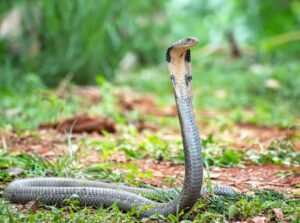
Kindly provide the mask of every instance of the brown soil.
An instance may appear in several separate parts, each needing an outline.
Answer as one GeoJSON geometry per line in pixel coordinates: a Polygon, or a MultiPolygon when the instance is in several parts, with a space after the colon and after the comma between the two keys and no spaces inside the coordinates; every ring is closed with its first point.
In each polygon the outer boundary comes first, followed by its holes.
{"type": "MultiPolygon", "coordinates": [[[[211,170],[209,174],[213,183],[230,186],[234,188],[238,191],[246,192],[253,188],[266,189],[271,189],[283,192],[295,192],[300,190],[295,188],[295,186],[300,184],[300,167],[294,168],[292,171],[291,167],[286,166],[270,165],[257,166],[251,165],[252,166],[223,168],[216,168],[211,170]]],[[[151,170],[154,178],[142,180],[154,186],[162,187],[164,185],[168,185],[164,182],[170,182],[178,187],[182,184],[184,175],[184,169],[183,165],[175,164],[171,162],[158,162],[154,160],[147,159],[135,161],[133,163],[137,164],[139,168],[143,171],[151,170]]]]}
{"type": "MultiPolygon", "coordinates": [[[[246,191],[252,188],[268,188],[283,191],[296,192],[296,185],[300,185],[300,167],[292,167],[273,165],[256,166],[252,165],[244,167],[236,167],[217,169],[211,170],[210,175],[213,182],[231,186],[241,191],[246,191]]],[[[25,133],[20,136],[13,133],[0,132],[0,138],[2,147],[12,150],[16,154],[20,152],[30,152],[38,154],[49,159],[53,159],[68,152],[67,141],[68,134],[64,134],[52,129],[41,129],[39,132],[25,133]]],[[[154,177],[142,179],[144,182],[156,186],[171,186],[175,185],[179,186],[183,180],[184,166],[170,162],[153,160],[149,159],[129,161],[122,152],[110,155],[110,161],[117,163],[123,163],[130,162],[137,165],[141,171],[151,171],[154,177]]],[[[267,129],[259,127],[238,126],[238,134],[245,135],[243,131],[252,136],[261,143],[266,143],[273,138],[286,138],[291,134],[290,130],[267,129]],[[272,137],[271,133],[275,135],[272,137]]],[[[95,150],[87,149],[81,157],[80,163],[85,164],[104,162],[99,152],[95,150]]],[[[71,135],[74,142],[75,142],[86,136],[86,133],[77,134],[75,133],[71,135]]],[[[94,140],[101,141],[101,137],[96,131],[88,137],[94,140]]],[[[236,144],[238,148],[250,148],[242,143],[236,144]]],[[[160,131],[156,134],[162,134],[160,131]]],[[[124,168],[121,164],[120,168],[124,168]]]]}
{"type": "MultiPolygon", "coordinates": [[[[112,120],[101,117],[93,117],[86,115],[81,115],[54,123],[42,123],[38,132],[33,132],[25,133],[20,136],[13,133],[0,133],[0,142],[3,148],[11,150],[15,153],[24,152],[32,152],[51,159],[66,153],[68,149],[67,144],[67,133],[72,132],[72,137],[75,142],[84,137],[89,133],[89,140],[93,137],[97,140],[101,140],[100,134],[104,131],[106,132],[115,133],[117,129],[116,125],[112,120]]],[[[295,186],[300,184],[300,169],[295,167],[294,168],[283,166],[265,165],[263,166],[256,166],[236,167],[217,169],[211,170],[210,175],[213,182],[222,184],[232,186],[241,191],[246,191],[252,188],[268,188],[283,191],[296,191],[295,186]]],[[[209,120],[213,119],[218,116],[218,111],[200,111],[200,117],[207,117],[199,124],[203,136],[214,135],[214,140],[219,141],[230,147],[238,149],[267,149],[272,141],[286,139],[300,138],[300,131],[293,129],[281,129],[269,127],[264,127],[246,124],[232,124],[227,127],[211,125],[209,120]]],[[[116,163],[123,163],[130,162],[135,164],[143,171],[151,170],[154,177],[150,179],[142,179],[147,183],[156,186],[165,186],[180,185],[183,180],[183,165],[176,164],[172,162],[160,161],[148,159],[131,161],[126,159],[125,155],[121,153],[119,154],[114,154],[109,158],[116,163]]],[[[175,106],[168,106],[162,107],[157,105],[151,97],[132,94],[119,94],[119,107],[126,114],[127,111],[137,110],[146,114],[158,116],[176,116],[177,112],[175,106]]],[[[75,89],[74,92],[81,97],[87,98],[92,103],[98,103],[101,99],[101,93],[98,89],[92,88],[87,89],[75,89]]],[[[88,164],[102,162],[103,160],[98,151],[89,149],[85,151],[80,161],[83,164],[88,164]]],[[[162,130],[154,124],[145,122],[144,120],[137,120],[132,123],[140,131],[147,129],[154,132],[159,135],[162,135],[162,130]]],[[[168,135],[174,138],[179,137],[179,130],[171,130],[168,135]]],[[[300,152],[300,140],[295,143],[297,148],[300,152]]]]}

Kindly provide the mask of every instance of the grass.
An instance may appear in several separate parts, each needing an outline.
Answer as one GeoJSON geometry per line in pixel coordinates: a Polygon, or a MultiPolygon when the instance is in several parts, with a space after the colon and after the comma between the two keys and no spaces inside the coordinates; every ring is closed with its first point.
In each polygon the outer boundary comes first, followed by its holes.
{"type": "MultiPolygon", "coordinates": [[[[300,219],[299,210],[300,201],[287,195],[269,190],[254,190],[252,195],[240,194],[233,197],[219,197],[214,195],[210,195],[209,199],[205,198],[198,201],[193,210],[185,214],[179,212],[177,216],[171,215],[167,217],[159,216],[154,216],[150,218],[153,220],[171,222],[179,222],[179,218],[188,222],[209,222],[214,221],[225,222],[231,220],[245,220],[248,218],[262,214],[269,220],[278,220],[274,212],[275,208],[280,209],[288,222],[296,222],[300,219]]],[[[124,166],[127,170],[124,169],[120,175],[112,171],[113,165],[106,164],[86,166],[82,167],[78,162],[77,157],[81,154],[79,149],[68,154],[53,161],[48,161],[37,155],[33,155],[22,153],[18,155],[13,155],[8,152],[1,151],[0,167],[1,171],[0,178],[2,182],[10,182],[16,175],[12,176],[13,171],[17,169],[22,169],[17,175],[19,177],[47,176],[81,177],[121,182],[125,181],[131,184],[138,178],[152,176],[142,174],[133,166],[124,166]]],[[[62,207],[46,206],[39,205],[38,203],[33,203],[23,207],[16,208],[4,200],[0,200],[0,211],[2,222],[60,222],[63,218],[65,222],[88,222],[92,221],[101,222],[144,222],[145,220],[141,220],[137,211],[133,209],[130,213],[122,213],[115,204],[107,209],[100,207],[96,209],[87,207],[80,207],[76,200],[70,200],[67,206],[62,207]]],[[[225,158],[215,157],[214,160],[220,159],[220,163],[225,158]]]]}
{"type": "MultiPolygon", "coordinates": [[[[193,80],[194,92],[194,102],[197,109],[215,109],[227,115],[215,118],[225,118],[224,121],[255,124],[265,126],[277,126],[281,128],[299,128],[299,110],[297,109],[300,105],[299,76],[300,66],[293,63],[282,65],[249,65],[243,60],[228,65],[225,61],[217,62],[213,59],[195,63],[193,80]]],[[[36,128],[40,122],[47,122],[52,121],[75,114],[87,112],[109,116],[119,122],[125,123],[129,117],[125,117],[118,113],[114,107],[118,101],[114,94],[114,87],[99,76],[97,80],[101,90],[103,98],[101,105],[90,107],[82,106],[85,102],[73,96],[61,97],[48,90],[35,75],[27,75],[22,84],[17,84],[9,89],[1,88],[0,102],[1,114],[0,127],[12,129],[29,129],[36,128]]],[[[119,74],[115,84],[126,85],[144,93],[151,93],[159,104],[173,104],[174,100],[165,64],[163,67],[142,70],[137,73],[133,72],[119,74]]],[[[197,117],[200,121],[203,117],[197,117]]]]}
{"type": "MultiPolygon", "coordinates": [[[[125,86],[153,96],[160,105],[175,104],[166,64],[156,65],[165,58],[163,50],[170,41],[186,32],[200,37],[203,45],[213,41],[226,42],[222,37],[226,27],[235,34],[244,54],[243,59],[231,60],[222,55],[208,56],[201,47],[193,49],[193,74],[194,100],[197,119],[214,129],[214,133],[203,137],[203,156],[206,166],[219,168],[250,165],[289,165],[290,170],[278,173],[282,176],[297,173],[300,163],[300,157],[297,145],[300,136],[290,136],[284,139],[275,140],[269,145],[259,145],[262,149],[253,149],[248,144],[247,151],[238,149],[229,144],[236,139],[219,140],[218,135],[226,135],[226,130],[239,123],[288,129],[300,129],[300,66],[298,61],[289,59],[297,55],[299,45],[285,34],[296,34],[296,16],[299,5],[292,1],[284,7],[275,4],[283,13],[272,13],[267,6],[274,5],[272,1],[248,5],[232,3],[228,4],[203,4],[198,7],[182,6],[180,16],[172,3],[144,2],[132,4],[127,0],[119,2],[95,1],[84,5],[81,0],[65,1],[30,1],[1,1],[0,14],[1,20],[7,11],[15,6],[27,12],[22,20],[24,30],[19,38],[0,38],[0,132],[11,132],[20,138],[28,133],[37,138],[42,137],[37,130],[40,123],[53,122],[78,114],[99,115],[112,118],[118,125],[118,136],[106,134],[99,140],[93,140],[89,135],[78,142],[73,142],[71,133],[66,142],[68,153],[49,161],[37,154],[21,152],[22,148],[11,148],[0,137],[0,222],[182,222],[215,222],[244,221],[255,216],[265,216],[268,222],[281,222],[274,210],[279,208],[288,222],[300,222],[299,200],[289,195],[267,190],[252,191],[251,196],[244,194],[228,198],[211,195],[207,198],[199,200],[192,211],[166,217],[154,216],[149,219],[140,219],[138,211],[134,209],[128,213],[122,213],[115,204],[109,208],[96,208],[80,207],[75,200],[69,199],[66,207],[43,206],[34,201],[24,207],[12,205],[1,198],[2,189],[15,178],[41,176],[56,176],[105,180],[143,186],[143,180],[153,178],[152,172],[142,172],[132,163],[118,164],[110,161],[111,156],[121,153],[129,160],[155,159],[160,162],[167,161],[178,164],[183,164],[182,142],[176,131],[178,124],[177,118],[169,117],[158,118],[135,110],[126,114],[119,108],[115,90],[125,86]],[[62,95],[46,86],[55,86],[65,75],[72,76],[75,83],[97,83],[101,91],[102,102],[96,105],[87,104],[85,100],[67,91],[62,95]],[[142,120],[172,131],[177,136],[170,139],[160,136],[161,132],[141,133],[129,123],[142,120]],[[242,41],[241,29],[256,46],[263,48],[261,52],[257,51],[254,57],[248,57],[242,41]],[[81,157],[92,150],[101,156],[101,164],[82,164],[81,157]],[[153,67],[131,70],[129,65],[149,64],[153,67]],[[202,24],[197,20],[186,22],[186,15],[197,17],[200,12],[202,24]],[[274,25],[258,31],[259,27],[271,18],[274,25]],[[203,111],[215,111],[217,115],[199,116],[203,111]],[[253,6],[259,11],[261,16],[254,14],[253,6]],[[116,172],[116,166],[123,167],[116,172]],[[123,63],[129,58],[128,64],[123,63]],[[118,70],[123,72],[115,75],[118,70]]],[[[168,185],[173,185],[176,177],[166,180],[168,185]]]]}
{"type": "MultiPolygon", "coordinates": [[[[2,147],[0,157],[0,167],[1,171],[0,178],[4,186],[16,177],[49,176],[57,176],[107,180],[114,182],[125,182],[132,185],[142,185],[143,181],[138,179],[153,178],[151,172],[143,173],[134,165],[122,165],[122,171],[113,171],[116,166],[121,166],[108,161],[111,155],[123,152],[127,158],[132,160],[148,158],[183,163],[182,143],[180,137],[172,139],[172,142],[152,133],[145,134],[141,138],[134,127],[125,127],[120,131],[117,139],[111,135],[107,134],[99,141],[83,139],[75,144],[70,140],[66,141],[69,153],[52,161],[48,161],[38,155],[22,153],[16,155],[2,147]],[[82,153],[86,153],[90,149],[95,149],[103,159],[103,163],[84,166],[79,162],[82,153]]],[[[176,216],[170,216],[166,218],[161,216],[154,216],[153,220],[172,222],[179,222],[179,219],[184,219],[188,222],[209,222],[214,221],[225,222],[231,220],[245,220],[250,217],[262,214],[269,219],[276,219],[273,209],[279,207],[290,222],[296,222],[299,217],[299,201],[286,195],[271,191],[255,191],[254,196],[241,195],[233,198],[225,198],[213,196],[208,200],[200,200],[191,212],[186,214],[180,213],[176,216]]],[[[202,140],[204,151],[204,162],[211,167],[224,167],[250,164],[273,164],[299,167],[299,154],[295,149],[293,138],[271,143],[268,150],[251,150],[247,151],[239,150],[221,144],[215,140],[213,134],[202,140]]],[[[115,205],[107,209],[101,208],[95,209],[86,207],[81,209],[76,202],[71,202],[69,206],[60,208],[52,206],[46,206],[30,207],[21,213],[10,204],[1,199],[0,203],[1,211],[4,221],[16,222],[59,221],[63,218],[65,222],[87,222],[85,217],[89,216],[89,220],[104,222],[110,221],[114,222],[137,222],[142,221],[136,212],[122,213],[115,205]]],[[[104,101],[102,114],[110,114],[112,107],[105,100],[110,101],[111,94],[106,94],[104,101]]],[[[113,91],[112,86],[106,83],[104,87],[107,93],[113,91]]],[[[118,112],[114,111],[114,117],[122,116],[118,112]]],[[[124,126],[123,120],[118,123],[124,126]]],[[[31,124],[30,120],[24,122],[31,124]]],[[[171,118],[172,122],[177,118],[171,118]]],[[[69,134],[68,139],[73,138],[69,134]]],[[[58,98],[54,100],[65,100],[58,98]]]]}
{"type": "Polygon", "coordinates": [[[157,48],[161,47],[161,36],[168,34],[167,23],[157,24],[142,21],[151,21],[156,14],[164,9],[165,3],[156,3],[140,2],[133,5],[127,0],[120,2],[101,2],[93,0],[87,5],[78,0],[68,2],[58,1],[31,1],[17,0],[13,2],[7,1],[0,3],[0,18],[2,19],[13,9],[17,9],[22,18],[20,34],[12,37],[8,35],[0,38],[0,58],[1,66],[0,87],[12,85],[17,80],[21,80],[25,74],[33,72],[43,80],[48,86],[56,86],[67,74],[72,74],[77,84],[88,84],[95,83],[95,77],[100,74],[108,79],[113,79],[115,72],[120,66],[120,62],[128,51],[134,51],[135,54],[140,55],[140,62],[147,63],[156,62],[161,59],[156,56],[157,48]],[[152,41],[145,42],[145,37],[151,35],[152,41]],[[143,11],[143,16],[139,13],[143,11]],[[131,23],[127,24],[129,19],[131,23]]]}
{"type": "MultiPolygon", "coordinates": [[[[54,121],[80,113],[99,114],[113,119],[119,125],[118,138],[108,134],[103,136],[101,141],[92,140],[88,136],[79,142],[71,142],[71,135],[66,143],[69,153],[49,161],[35,154],[13,153],[4,144],[0,145],[0,185],[2,189],[16,177],[49,176],[57,176],[107,180],[114,182],[125,182],[131,185],[143,185],[143,179],[154,178],[151,172],[144,173],[133,164],[122,164],[122,171],[115,171],[116,164],[108,160],[113,154],[123,153],[127,159],[133,160],[149,158],[162,161],[171,161],[179,164],[183,163],[182,141],[178,135],[171,140],[159,136],[160,132],[140,134],[133,126],[128,125],[131,121],[142,119],[171,130],[178,129],[177,117],[166,117],[160,118],[135,111],[125,114],[117,108],[118,100],[115,95],[115,90],[121,86],[128,85],[136,91],[150,93],[160,105],[173,104],[174,100],[165,65],[157,67],[136,72],[120,74],[113,85],[99,76],[96,80],[101,91],[102,100],[100,104],[92,105],[84,103],[84,99],[71,95],[68,91],[62,96],[44,86],[35,75],[29,75],[23,83],[11,88],[1,88],[0,101],[0,128],[4,131],[12,131],[21,136],[29,131],[33,134],[40,123],[54,121]],[[87,151],[94,149],[104,161],[99,164],[81,165],[80,160],[83,149],[87,151]]],[[[246,61],[226,62],[218,58],[195,61],[193,83],[195,94],[194,100],[197,110],[217,110],[219,115],[209,122],[220,134],[231,126],[241,122],[264,126],[270,126],[284,128],[299,128],[299,100],[300,96],[298,78],[300,66],[292,63],[284,65],[277,64],[251,65],[246,61]]],[[[167,217],[153,216],[151,220],[165,222],[179,222],[181,218],[187,222],[223,222],[237,220],[242,221],[261,214],[271,221],[278,221],[273,208],[279,208],[289,222],[296,222],[300,219],[299,200],[277,192],[261,190],[253,192],[253,196],[243,195],[231,198],[224,198],[211,195],[208,200],[204,199],[200,200],[191,212],[167,217]]],[[[263,165],[268,164],[285,165],[298,169],[300,157],[295,145],[299,137],[295,136],[281,140],[274,140],[267,149],[246,151],[237,149],[218,139],[216,135],[208,135],[202,139],[204,162],[211,167],[226,167],[248,165],[263,165]]],[[[42,206],[33,204],[26,207],[16,207],[0,198],[0,212],[3,222],[61,222],[63,218],[65,222],[143,222],[136,210],[124,214],[114,205],[108,209],[98,208],[79,207],[75,200],[66,207],[42,206]]],[[[195,56],[201,57],[200,53],[196,51],[195,56]]],[[[197,116],[201,121],[206,117],[197,116]]]]}
{"type": "Polygon", "coordinates": [[[70,100],[62,99],[53,92],[48,90],[37,76],[32,74],[27,76],[21,83],[16,83],[15,87],[7,88],[1,88],[0,101],[1,99],[0,106],[1,109],[0,114],[1,118],[0,123],[0,128],[16,131],[22,131],[30,129],[36,129],[41,122],[55,121],[61,118],[75,113],[79,106],[78,101],[75,96],[70,100]]]}
{"type": "MultiPolygon", "coordinates": [[[[204,200],[198,202],[194,208],[190,213],[184,215],[180,214],[177,216],[161,217],[163,216],[155,216],[151,218],[153,222],[157,221],[164,222],[179,222],[179,216],[186,222],[197,222],[226,222],[229,220],[245,220],[249,217],[257,215],[261,213],[266,213],[266,218],[270,221],[276,221],[280,220],[276,216],[273,210],[277,208],[281,210],[285,216],[289,216],[285,219],[290,222],[297,222],[299,219],[299,201],[291,199],[284,195],[271,191],[265,190],[255,192],[254,196],[251,198],[245,195],[241,195],[237,197],[226,199],[220,197],[212,196],[209,202],[204,200]]],[[[79,207],[76,202],[72,202],[67,206],[62,208],[58,208],[51,206],[44,208],[28,208],[25,212],[21,213],[6,202],[2,200],[0,203],[0,213],[2,217],[2,222],[61,222],[61,218],[65,220],[62,222],[145,222],[146,219],[142,220],[138,219],[138,213],[134,211],[127,213],[122,213],[115,204],[107,209],[101,208],[95,209],[79,207]]]]}
{"type": "MultiPolygon", "coordinates": [[[[193,61],[194,65],[193,72],[194,100],[196,107],[208,109],[216,109],[227,112],[231,120],[238,122],[242,122],[268,126],[291,127],[299,127],[299,105],[300,91],[298,87],[300,78],[299,76],[300,66],[293,62],[285,64],[257,64],[249,63],[247,58],[237,61],[230,61],[217,57],[205,57],[201,56],[201,51],[196,49],[193,53],[193,61]]],[[[117,76],[117,83],[121,84],[128,84],[132,87],[142,92],[150,92],[159,95],[160,104],[169,103],[173,103],[174,99],[171,93],[171,85],[168,77],[168,73],[165,64],[159,67],[142,70],[137,73],[133,73],[121,74],[117,76]]]]}
{"type": "MultiPolygon", "coordinates": [[[[193,72],[194,102],[196,109],[217,110],[226,114],[225,122],[229,121],[233,122],[246,123],[265,126],[276,126],[282,128],[299,128],[300,124],[299,116],[300,98],[299,82],[300,67],[296,62],[269,64],[255,64],[248,61],[252,58],[246,58],[235,61],[230,61],[218,56],[204,58],[201,50],[194,49],[193,54],[193,72]]],[[[77,113],[90,112],[112,117],[118,122],[126,123],[129,117],[125,117],[116,111],[115,106],[119,102],[114,93],[114,86],[109,83],[100,75],[95,79],[101,90],[103,99],[101,105],[89,107],[81,106],[85,102],[69,94],[64,98],[49,91],[35,74],[27,74],[21,83],[16,83],[8,87],[2,87],[0,97],[0,113],[1,117],[0,126],[12,129],[36,128],[40,122],[51,121],[77,113]]],[[[159,104],[175,104],[167,69],[165,63],[160,66],[134,71],[123,72],[117,75],[114,84],[132,88],[136,91],[151,94],[159,104]]],[[[225,116],[215,117],[224,118],[225,116]]]]}
{"type": "Polygon", "coordinates": [[[255,216],[263,212],[267,213],[266,217],[269,221],[277,219],[271,209],[277,208],[281,208],[286,216],[290,216],[289,221],[295,221],[298,217],[296,212],[297,208],[296,207],[299,201],[295,201],[285,196],[274,191],[266,190],[262,190],[260,191],[253,191],[253,196],[239,195],[235,197],[229,198],[225,198],[213,196],[210,201],[200,201],[196,207],[200,207],[200,209],[208,211],[203,213],[203,215],[198,215],[197,221],[201,219],[202,222],[216,221],[225,222],[229,220],[239,220],[241,221],[247,219],[248,217],[255,216]]]}

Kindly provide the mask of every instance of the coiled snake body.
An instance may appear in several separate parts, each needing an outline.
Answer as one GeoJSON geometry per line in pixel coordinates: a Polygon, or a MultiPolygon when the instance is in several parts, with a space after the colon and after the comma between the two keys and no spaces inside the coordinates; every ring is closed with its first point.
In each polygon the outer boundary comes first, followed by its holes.
{"type": "MultiPolygon", "coordinates": [[[[116,203],[121,210],[127,211],[131,210],[134,206],[140,209],[146,206],[148,207],[141,210],[141,216],[149,216],[155,213],[163,215],[175,214],[183,210],[187,210],[191,209],[200,196],[206,191],[206,186],[202,187],[203,177],[203,173],[200,137],[198,131],[193,112],[192,102],[191,73],[191,63],[190,48],[196,45],[199,41],[195,38],[185,38],[173,44],[168,48],[166,57],[173,86],[178,113],[184,149],[185,161],[185,177],[183,187],[180,193],[177,193],[175,189],[170,189],[166,190],[160,189],[151,190],[153,189],[129,187],[122,185],[93,181],[50,177],[48,178],[32,178],[17,180],[9,184],[4,193],[4,197],[14,203],[20,203],[24,204],[33,200],[37,200],[42,203],[52,205],[52,204],[59,205],[63,204],[65,200],[75,195],[82,205],[97,206],[103,205],[105,208],[116,203]],[[175,199],[166,203],[156,202],[144,197],[145,194],[154,195],[161,191],[171,194],[178,194],[175,199]]],[[[215,193],[221,195],[231,195],[235,193],[231,188],[219,186],[215,188],[215,193]]]]}

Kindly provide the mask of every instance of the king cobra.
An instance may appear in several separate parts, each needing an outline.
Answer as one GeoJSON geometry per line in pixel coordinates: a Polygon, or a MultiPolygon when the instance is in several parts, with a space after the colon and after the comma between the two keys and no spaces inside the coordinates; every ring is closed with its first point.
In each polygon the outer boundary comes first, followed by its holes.
{"type": "MultiPolygon", "coordinates": [[[[195,37],[186,38],[174,43],[167,49],[166,58],[174,91],[184,149],[185,161],[185,176],[182,190],[170,189],[159,189],[139,188],[103,182],[77,179],[59,178],[52,177],[40,178],[32,178],[17,180],[9,184],[4,193],[4,197],[14,203],[18,203],[25,204],[30,201],[36,200],[43,204],[52,205],[64,205],[67,199],[75,196],[81,205],[92,206],[99,206],[108,207],[116,203],[121,210],[128,211],[135,207],[140,211],[140,215],[145,217],[150,216],[156,213],[166,216],[178,213],[182,210],[186,211],[191,209],[195,203],[203,194],[207,192],[207,187],[203,186],[203,176],[202,153],[201,143],[199,134],[193,111],[192,98],[192,90],[191,83],[192,79],[191,70],[191,59],[190,48],[196,45],[198,41],[195,37]],[[148,195],[156,195],[163,192],[169,194],[176,195],[176,199],[163,203],[151,200],[148,195]]],[[[215,186],[214,193],[218,195],[232,195],[236,193],[232,188],[223,186],[215,186]]]]}

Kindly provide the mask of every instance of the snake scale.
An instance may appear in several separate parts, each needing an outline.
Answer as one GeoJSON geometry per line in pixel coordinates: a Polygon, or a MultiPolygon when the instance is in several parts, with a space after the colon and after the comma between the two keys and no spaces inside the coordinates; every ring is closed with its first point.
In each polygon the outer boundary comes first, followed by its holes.
{"type": "MultiPolygon", "coordinates": [[[[185,176],[182,191],[174,189],[156,189],[129,187],[128,186],[87,180],[49,177],[41,178],[32,178],[16,180],[9,184],[4,193],[4,197],[14,203],[19,203],[24,204],[33,200],[37,200],[43,204],[52,205],[63,205],[65,200],[75,195],[81,205],[92,206],[102,206],[107,207],[116,203],[121,210],[125,211],[129,211],[134,207],[141,209],[141,216],[145,217],[157,213],[165,216],[178,213],[182,210],[186,211],[192,208],[196,202],[207,190],[203,183],[202,151],[199,133],[197,127],[193,111],[192,98],[192,88],[191,83],[192,79],[191,70],[191,59],[190,48],[196,45],[199,41],[195,38],[191,37],[177,41],[167,49],[166,57],[174,92],[179,119],[184,150],[185,160],[185,176]],[[165,203],[154,201],[143,195],[154,195],[163,192],[170,194],[177,195],[175,199],[165,203]]],[[[218,195],[231,195],[235,194],[234,190],[228,187],[220,186],[216,186],[214,192],[218,195]]]]}

